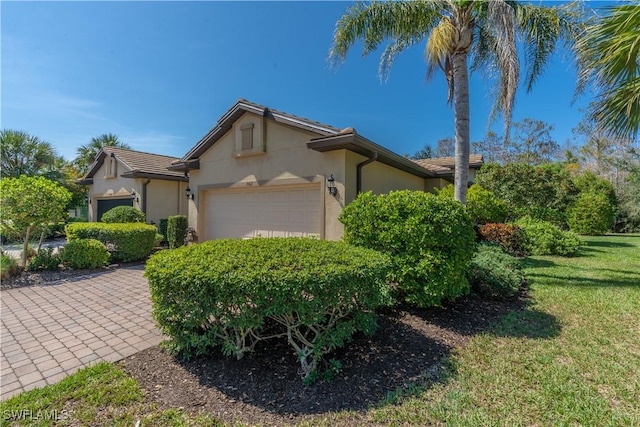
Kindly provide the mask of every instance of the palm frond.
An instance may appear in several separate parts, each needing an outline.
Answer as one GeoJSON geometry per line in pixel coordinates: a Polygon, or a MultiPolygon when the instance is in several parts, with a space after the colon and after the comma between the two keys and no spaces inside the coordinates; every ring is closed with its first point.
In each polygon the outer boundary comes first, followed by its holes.
{"type": "Polygon", "coordinates": [[[623,5],[609,8],[604,18],[594,19],[587,23],[587,28],[577,45],[580,69],[578,91],[591,84],[597,92],[597,98],[591,110],[591,117],[596,120],[604,131],[618,137],[633,137],[638,134],[640,123],[640,5],[623,5]]]}

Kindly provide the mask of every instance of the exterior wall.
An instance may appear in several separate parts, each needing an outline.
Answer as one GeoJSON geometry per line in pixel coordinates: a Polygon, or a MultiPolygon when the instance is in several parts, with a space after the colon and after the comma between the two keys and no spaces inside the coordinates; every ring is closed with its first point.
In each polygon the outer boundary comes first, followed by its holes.
{"type": "MultiPolygon", "coordinates": [[[[115,178],[105,178],[106,174],[106,168],[107,162],[105,162],[94,175],[93,179],[93,183],[89,188],[89,198],[90,202],[88,208],[88,221],[97,221],[97,200],[111,198],[124,198],[131,197],[132,190],[141,195],[142,193],[142,183],[141,179],[124,178],[119,175],[128,170],[122,163],[118,162],[117,167],[117,172],[115,178]]],[[[141,205],[134,200],[133,206],[141,210],[141,205]]]]}
{"type": "Polygon", "coordinates": [[[187,200],[185,194],[185,190],[187,186],[187,182],[160,180],[151,180],[147,187],[147,196],[146,213],[147,223],[154,223],[159,226],[160,219],[175,215],[187,215],[187,200]]]}
{"type": "Polygon", "coordinates": [[[451,184],[451,182],[441,178],[432,178],[434,179],[429,179],[425,180],[425,182],[424,191],[433,193],[436,188],[442,188],[447,185],[451,184]]]}
{"type": "Polygon", "coordinates": [[[337,218],[345,203],[345,151],[341,150],[325,153],[320,153],[306,148],[306,142],[317,135],[248,113],[234,123],[234,127],[211,148],[200,157],[200,169],[190,171],[190,187],[195,193],[195,200],[189,202],[189,226],[195,228],[200,236],[204,236],[205,192],[212,189],[223,188],[240,188],[320,182],[325,194],[322,204],[324,211],[324,239],[337,240],[342,237],[343,229],[337,218]],[[236,129],[248,123],[253,123],[256,129],[262,129],[260,136],[265,148],[264,152],[238,156],[236,141],[236,129]],[[326,179],[333,175],[338,193],[336,197],[329,195],[326,189],[326,179]],[[202,215],[203,221],[198,221],[202,215]]]}

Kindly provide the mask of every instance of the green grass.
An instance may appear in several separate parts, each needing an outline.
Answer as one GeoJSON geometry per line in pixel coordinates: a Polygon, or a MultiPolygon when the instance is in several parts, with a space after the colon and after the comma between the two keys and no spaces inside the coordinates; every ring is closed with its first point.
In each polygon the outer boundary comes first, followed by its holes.
{"type": "MultiPolygon", "coordinates": [[[[568,425],[629,426],[640,425],[640,276],[640,236],[585,237],[587,245],[576,258],[535,257],[524,260],[525,272],[530,282],[532,303],[526,310],[510,313],[485,333],[472,338],[466,346],[449,357],[440,381],[428,387],[418,384],[410,385],[402,392],[390,393],[388,399],[366,413],[343,412],[312,421],[308,425],[338,425],[343,422],[400,425],[420,425],[439,424],[467,426],[482,425],[568,425]]],[[[1,412],[29,408],[35,411],[73,409],[74,425],[134,425],[139,418],[143,425],[220,425],[205,415],[192,417],[177,409],[159,411],[144,403],[141,390],[135,382],[111,364],[103,363],[79,372],[56,385],[22,394],[0,404],[1,412]]]]}
{"type": "Polygon", "coordinates": [[[640,291],[640,236],[609,236],[585,238],[587,245],[578,258],[536,257],[525,260],[525,272],[530,281],[533,304],[522,313],[510,313],[489,332],[476,337],[462,350],[451,358],[445,381],[394,406],[389,406],[373,411],[369,417],[376,422],[396,424],[409,423],[414,424],[443,423],[457,425],[640,425],[640,291]]]}

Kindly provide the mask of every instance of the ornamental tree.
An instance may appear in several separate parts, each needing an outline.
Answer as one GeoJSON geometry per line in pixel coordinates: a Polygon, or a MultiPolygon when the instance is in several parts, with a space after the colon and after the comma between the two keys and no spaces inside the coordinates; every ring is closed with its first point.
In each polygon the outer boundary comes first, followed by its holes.
{"type": "Polygon", "coordinates": [[[65,209],[72,196],[70,192],[60,185],[43,177],[32,177],[23,175],[17,178],[4,178],[0,180],[0,190],[1,204],[0,223],[3,228],[21,236],[24,244],[22,254],[21,265],[25,267],[29,239],[33,232],[46,227],[49,223],[63,221],[67,214],[65,209]]]}

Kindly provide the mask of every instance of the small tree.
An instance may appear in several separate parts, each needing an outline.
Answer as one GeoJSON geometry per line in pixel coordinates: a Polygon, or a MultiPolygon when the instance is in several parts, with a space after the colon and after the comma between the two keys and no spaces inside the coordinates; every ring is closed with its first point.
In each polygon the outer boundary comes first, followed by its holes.
{"type": "Polygon", "coordinates": [[[20,235],[24,243],[21,264],[24,268],[26,263],[28,244],[32,232],[41,229],[51,222],[64,221],[66,214],[65,208],[72,196],[70,192],[59,184],[42,177],[29,177],[24,175],[17,178],[5,178],[0,180],[1,210],[0,222],[3,228],[9,229],[20,235]]]}

